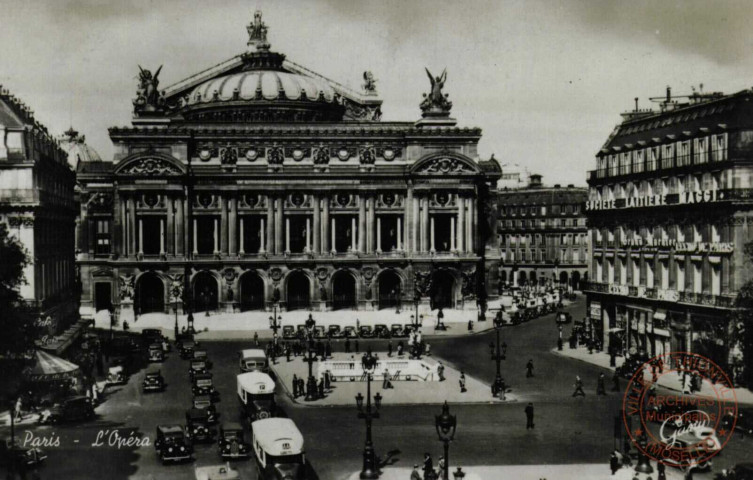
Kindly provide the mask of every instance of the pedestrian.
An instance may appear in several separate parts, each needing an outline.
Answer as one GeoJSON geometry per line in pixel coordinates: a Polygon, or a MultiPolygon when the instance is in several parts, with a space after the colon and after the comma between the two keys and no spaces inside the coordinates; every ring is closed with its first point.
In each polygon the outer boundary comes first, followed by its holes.
{"type": "MultiPolygon", "coordinates": [[[[620,462],[618,458],[617,453],[616,451],[613,451],[610,456],[610,460],[609,461],[612,474],[613,475],[621,468],[620,466],[620,462]]],[[[658,463],[661,464],[661,462],[658,463]]]]}
{"type": "Polygon", "coordinates": [[[574,397],[578,395],[585,397],[585,393],[583,389],[583,383],[580,377],[576,375],[575,386],[574,384],[575,389],[573,394],[571,395],[574,397]]]}
{"type": "Polygon", "coordinates": [[[616,370],[613,375],[612,380],[613,386],[611,391],[616,392],[620,390],[619,380],[619,376],[616,370]]]}
{"type": "Polygon", "coordinates": [[[23,419],[22,408],[22,400],[21,396],[19,396],[16,402],[15,407],[15,421],[19,421],[23,419]]]}
{"type": "Polygon", "coordinates": [[[597,389],[596,394],[599,395],[606,395],[605,386],[605,377],[604,373],[600,373],[597,382],[597,389]]]}
{"type": "Polygon", "coordinates": [[[397,345],[397,355],[398,357],[402,357],[403,356],[404,346],[403,342],[401,341],[399,341],[397,345]]]}
{"type": "Polygon", "coordinates": [[[657,469],[658,474],[657,475],[658,480],[666,480],[666,476],[665,467],[664,463],[660,462],[658,462],[657,469]]]}
{"type": "Polygon", "coordinates": [[[328,391],[332,390],[331,389],[331,374],[329,370],[326,370],[324,374],[325,388],[328,391]]]}
{"type": "Polygon", "coordinates": [[[292,379],[293,397],[294,399],[298,397],[298,378],[296,374],[294,374],[292,379]]]}
{"type": "Polygon", "coordinates": [[[319,398],[324,398],[325,386],[324,382],[324,378],[321,378],[318,384],[318,394],[319,398]]]}
{"type": "Polygon", "coordinates": [[[410,477],[410,480],[422,480],[421,476],[418,470],[419,466],[418,464],[414,464],[413,470],[410,477]]]}
{"type": "Polygon", "coordinates": [[[301,396],[305,395],[306,385],[303,379],[304,378],[299,378],[298,381],[298,386],[299,384],[298,391],[300,396],[301,396]]]}
{"type": "Polygon", "coordinates": [[[327,342],[325,346],[325,358],[330,358],[332,355],[332,348],[330,340],[327,340],[327,342]]]}
{"type": "Polygon", "coordinates": [[[387,351],[388,357],[391,357],[393,350],[393,348],[391,340],[389,340],[388,343],[387,351]]]}
{"type": "Polygon", "coordinates": [[[526,415],[526,429],[533,429],[534,427],[534,409],[533,404],[529,402],[527,406],[526,406],[524,410],[526,415]]]}
{"type": "Polygon", "coordinates": [[[253,338],[255,346],[258,347],[259,345],[259,337],[258,332],[254,332],[254,334],[253,338]]]}
{"type": "Polygon", "coordinates": [[[359,344],[358,339],[355,339],[354,341],[355,353],[358,354],[359,352],[359,344]]]}
{"type": "Polygon", "coordinates": [[[439,381],[441,382],[445,380],[444,373],[444,367],[442,363],[440,361],[437,366],[437,373],[439,381]]]}
{"type": "Polygon", "coordinates": [[[562,338],[558,338],[557,343],[558,352],[563,350],[563,342],[562,338]]]}
{"type": "Polygon", "coordinates": [[[529,360],[526,366],[527,371],[526,374],[526,378],[529,378],[534,376],[533,373],[534,366],[531,358],[529,360]]]}
{"type": "Polygon", "coordinates": [[[350,339],[348,338],[346,338],[344,343],[345,353],[349,353],[351,352],[350,339]]]}
{"type": "Polygon", "coordinates": [[[430,478],[434,474],[433,463],[430,453],[425,453],[424,458],[423,468],[424,472],[424,479],[430,478]]]}
{"type": "Polygon", "coordinates": [[[444,456],[440,456],[439,458],[438,465],[438,471],[437,478],[444,478],[446,466],[446,462],[444,456]]]}
{"type": "Polygon", "coordinates": [[[465,393],[467,391],[466,386],[466,379],[463,371],[462,370],[460,376],[459,381],[460,391],[461,393],[465,393]]]}
{"type": "Polygon", "coordinates": [[[285,342],[285,344],[284,349],[288,364],[291,360],[291,349],[287,342],[285,342]]]}
{"type": "Polygon", "coordinates": [[[98,405],[98,400],[99,392],[98,387],[96,381],[92,381],[91,392],[91,397],[94,405],[98,405]]]}
{"type": "Polygon", "coordinates": [[[382,388],[385,389],[389,389],[391,385],[390,380],[390,374],[388,369],[385,369],[383,375],[383,383],[382,388]]]}

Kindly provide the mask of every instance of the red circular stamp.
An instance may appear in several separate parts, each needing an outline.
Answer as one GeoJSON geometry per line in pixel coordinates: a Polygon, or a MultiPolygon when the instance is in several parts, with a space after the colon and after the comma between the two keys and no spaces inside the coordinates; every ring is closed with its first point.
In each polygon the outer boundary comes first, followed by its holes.
{"type": "Polygon", "coordinates": [[[628,384],[623,400],[623,420],[628,436],[639,452],[666,465],[685,469],[711,467],[710,460],[722,450],[732,436],[737,419],[737,402],[733,385],[723,369],[707,358],[697,354],[684,352],[671,352],[651,359],[641,365],[634,373],[628,384]]]}

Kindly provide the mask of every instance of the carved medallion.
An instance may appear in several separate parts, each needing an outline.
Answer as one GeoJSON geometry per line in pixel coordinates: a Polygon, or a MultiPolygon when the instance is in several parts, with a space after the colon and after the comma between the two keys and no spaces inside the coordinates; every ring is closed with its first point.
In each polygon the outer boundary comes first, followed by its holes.
{"type": "Polygon", "coordinates": [[[299,192],[296,192],[291,195],[291,202],[294,206],[299,207],[303,205],[305,198],[303,194],[299,192]]]}
{"type": "Polygon", "coordinates": [[[338,205],[342,207],[345,207],[350,203],[351,195],[341,193],[336,195],[336,201],[338,205]]]}
{"type": "Polygon", "coordinates": [[[259,195],[257,194],[248,194],[244,195],[244,202],[245,202],[247,206],[252,208],[256,206],[259,202],[259,195]]]}
{"type": "Polygon", "coordinates": [[[282,277],[282,270],[279,268],[272,268],[269,273],[271,279],[276,282],[280,281],[282,277]]]}
{"type": "Polygon", "coordinates": [[[272,165],[279,165],[283,164],[284,160],[284,151],[282,147],[271,147],[268,153],[268,163],[272,165]]]}
{"type": "Polygon", "coordinates": [[[198,198],[199,204],[203,207],[205,208],[209,208],[212,204],[214,199],[212,194],[206,193],[201,193],[198,198]]]}
{"type": "Polygon", "coordinates": [[[330,152],[329,148],[323,146],[314,150],[314,163],[317,165],[325,165],[329,163],[330,157],[330,152]]]}
{"type": "Polygon", "coordinates": [[[133,162],[120,172],[120,173],[135,175],[177,175],[182,173],[179,168],[163,159],[157,158],[143,158],[133,162]]]}
{"type": "Polygon", "coordinates": [[[221,157],[221,164],[226,165],[236,165],[238,157],[237,149],[228,147],[222,150],[221,157]]]}
{"type": "Polygon", "coordinates": [[[156,206],[159,200],[158,195],[157,195],[153,193],[148,193],[143,196],[143,200],[144,204],[150,208],[152,208],[156,206]]]}

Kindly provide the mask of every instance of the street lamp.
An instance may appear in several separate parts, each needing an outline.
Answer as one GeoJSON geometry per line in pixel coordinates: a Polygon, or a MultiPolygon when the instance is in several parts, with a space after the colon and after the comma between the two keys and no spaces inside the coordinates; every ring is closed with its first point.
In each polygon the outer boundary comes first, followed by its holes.
{"type": "Polygon", "coordinates": [[[396,314],[400,314],[401,298],[401,290],[399,286],[398,287],[396,291],[396,296],[395,300],[396,304],[396,314]]]}
{"type": "Polygon", "coordinates": [[[282,317],[277,315],[276,305],[275,303],[275,308],[274,315],[269,317],[269,323],[270,327],[273,331],[275,337],[277,337],[278,329],[280,328],[281,324],[282,317]]]}
{"type": "Polygon", "coordinates": [[[439,440],[443,442],[444,446],[444,453],[445,467],[443,471],[443,480],[449,480],[449,475],[448,477],[450,467],[449,460],[449,443],[453,440],[457,424],[457,417],[449,414],[449,407],[446,400],[445,402],[440,415],[435,416],[435,425],[439,440]]]}
{"type": "Polygon", "coordinates": [[[317,358],[315,353],[313,349],[313,342],[311,339],[308,343],[308,348],[306,356],[303,360],[308,363],[308,371],[307,388],[306,395],[304,399],[306,401],[315,401],[317,398],[317,383],[313,375],[312,368],[313,364],[317,358]]]}
{"type": "Polygon", "coordinates": [[[501,368],[500,361],[506,359],[506,353],[507,345],[503,342],[500,346],[500,331],[503,324],[502,319],[496,316],[494,320],[494,325],[496,332],[496,351],[494,343],[490,343],[491,357],[496,363],[496,374],[492,389],[493,397],[500,393],[500,398],[504,400],[505,384],[501,376],[501,368]]]}
{"type": "Polygon", "coordinates": [[[380,474],[373,445],[371,428],[372,426],[372,419],[379,418],[379,411],[381,404],[382,397],[378,391],[374,397],[374,404],[375,408],[372,411],[370,384],[372,376],[377,364],[377,359],[369,353],[364,358],[362,362],[363,369],[367,376],[367,392],[365,409],[363,404],[364,398],[360,392],[355,396],[358,413],[358,418],[365,418],[366,428],[366,438],[363,455],[363,467],[359,478],[364,479],[378,479],[380,474]]]}
{"type": "Polygon", "coordinates": [[[414,328],[418,328],[419,317],[418,314],[418,309],[420,302],[420,296],[416,290],[416,293],[414,293],[414,298],[413,300],[415,313],[411,317],[411,321],[413,324],[414,328]]]}

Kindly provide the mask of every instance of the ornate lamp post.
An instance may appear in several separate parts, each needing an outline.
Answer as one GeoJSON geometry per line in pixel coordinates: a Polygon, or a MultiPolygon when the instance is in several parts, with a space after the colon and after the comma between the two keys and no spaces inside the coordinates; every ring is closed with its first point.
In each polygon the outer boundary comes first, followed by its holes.
{"type": "Polygon", "coordinates": [[[306,392],[305,401],[315,401],[317,398],[317,384],[315,379],[313,375],[312,368],[313,364],[317,359],[316,355],[312,347],[314,342],[311,339],[308,344],[308,348],[306,356],[303,360],[308,363],[308,375],[306,392]]]}
{"type": "Polygon", "coordinates": [[[435,416],[435,425],[439,440],[443,442],[444,446],[444,452],[445,466],[443,476],[443,480],[449,480],[449,472],[450,468],[449,457],[449,443],[453,440],[457,424],[457,417],[449,414],[449,407],[446,401],[445,401],[440,415],[435,416]]]}
{"type": "Polygon", "coordinates": [[[363,368],[367,376],[367,392],[365,409],[363,404],[364,398],[360,392],[355,396],[358,413],[358,418],[365,418],[366,426],[366,438],[363,455],[363,467],[359,477],[362,479],[378,479],[380,474],[373,445],[371,428],[373,419],[379,418],[379,412],[382,396],[377,392],[374,398],[374,409],[372,409],[370,386],[371,379],[377,363],[376,357],[374,357],[369,354],[363,359],[363,368]]]}
{"type": "Polygon", "coordinates": [[[504,382],[501,376],[501,368],[500,361],[506,359],[506,353],[507,345],[503,342],[500,346],[500,331],[503,324],[501,318],[495,317],[494,321],[494,325],[496,333],[496,351],[494,343],[490,343],[491,357],[496,363],[496,374],[494,382],[492,386],[493,394],[495,396],[501,393],[500,397],[504,400],[504,395],[505,387],[504,382]]]}
{"type": "Polygon", "coordinates": [[[418,309],[420,302],[420,297],[417,292],[413,294],[415,295],[413,300],[415,313],[411,317],[411,321],[415,329],[417,329],[419,325],[418,309]]]}
{"type": "Polygon", "coordinates": [[[175,319],[174,328],[175,339],[177,339],[179,333],[178,318],[178,309],[180,298],[182,294],[181,289],[182,285],[179,283],[173,283],[171,291],[171,295],[173,298],[173,307],[175,315],[175,319]]]}
{"type": "Polygon", "coordinates": [[[274,309],[274,315],[269,317],[269,321],[270,327],[273,331],[275,339],[278,333],[278,329],[280,328],[281,324],[282,317],[277,315],[277,304],[275,304],[274,309]]]}

